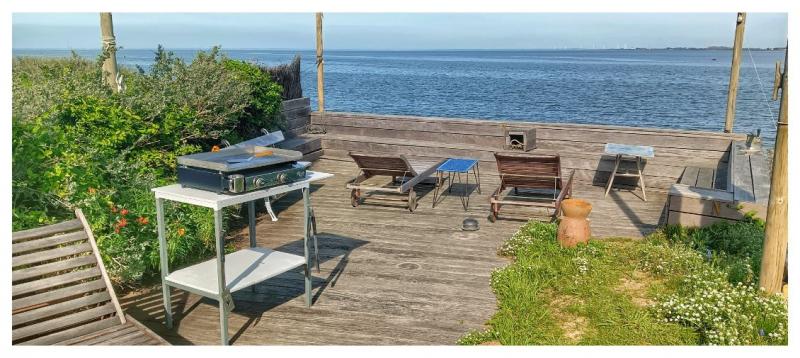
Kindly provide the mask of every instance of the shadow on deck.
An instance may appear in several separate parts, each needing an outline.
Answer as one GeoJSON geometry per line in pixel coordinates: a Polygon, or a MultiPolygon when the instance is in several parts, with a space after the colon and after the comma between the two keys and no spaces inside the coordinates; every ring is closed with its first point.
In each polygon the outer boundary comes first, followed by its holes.
{"type": "MultiPolygon", "coordinates": [[[[547,219],[541,210],[511,207],[501,212],[501,219],[494,223],[488,221],[488,196],[497,184],[496,174],[481,175],[482,194],[472,191],[469,210],[465,212],[457,195],[461,188],[455,188],[451,194],[445,193],[435,208],[431,208],[433,195],[430,187],[419,190],[420,202],[416,212],[410,213],[402,203],[388,204],[367,201],[357,208],[352,207],[344,183],[354,175],[357,167],[349,161],[324,158],[314,163],[313,169],[336,174],[315,187],[311,199],[318,219],[321,271],[313,271],[313,306],[306,309],[303,302],[303,278],[299,272],[290,272],[234,294],[235,307],[229,321],[232,343],[237,345],[278,344],[378,345],[387,344],[452,344],[470,329],[480,329],[496,310],[496,300],[489,286],[491,271],[506,264],[507,260],[496,255],[498,246],[532,216],[547,219]],[[481,230],[474,232],[460,231],[461,221],[467,217],[478,218],[481,230]]],[[[216,302],[174,289],[173,305],[176,316],[175,328],[167,330],[163,324],[161,288],[157,286],[129,294],[121,300],[124,309],[173,344],[219,344],[218,306],[216,302]]],[[[657,228],[667,196],[663,191],[648,190],[648,203],[640,199],[640,192],[613,190],[606,199],[601,186],[577,185],[573,196],[588,200],[595,208],[590,216],[593,235],[600,237],[640,237],[657,228]]],[[[280,220],[273,223],[266,214],[259,217],[257,227],[258,245],[302,255],[302,204],[299,193],[293,193],[273,204],[280,220]]],[[[240,245],[246,242],[246,229],[235,234],[240,245]]]]}

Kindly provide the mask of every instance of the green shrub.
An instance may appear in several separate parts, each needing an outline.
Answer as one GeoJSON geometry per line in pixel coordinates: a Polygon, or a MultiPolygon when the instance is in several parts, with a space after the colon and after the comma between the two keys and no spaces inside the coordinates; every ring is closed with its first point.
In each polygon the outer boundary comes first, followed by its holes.
{"type": "Polygon", "coordinates": [[[505,345],[543,345],[579,344],[602,345],[677,344],[686,344],[696,342],[694,331],[676,324],[657,319],[644,308],[633,303],[630,297],[617,289],[620,280],[637,268],[628,251],[634,242],[601,242],[593,239],[588,245],[579,245],[575,248],[562,248],[556,239],[558,224],[530,221],[499,247],[498,253],[515,258],[511,264],[491,273],[491,288],[497,298],[497,311],[489,321],[487,330],[469,332],[459,340],[459,344],[471,345],[495,340],[505,345]],[[576,321],[585,322],[578,335],[565,327],[576,321]]]}
{"type": "MultiPolygon", "coordinates": [[[[729,243],[722,244],[720,239],[685,234],[685,229],[674,227],[656,232],[643,240],[610,239],[593,241],[573,248],[562,248],[556,240],[557,224],[529,222],[500,246],[498,253],[513,257],[514,262],[491,273],[491,287],[497,298],[497,311],[489,321],[486,329],[470,331],[459,340],[459,344],[472,345],[494,340],[506,345],[536,344],[642,345],[646,344],[669,345],[704,344],[787,344],[787,303],[778,296],[767,296],[750,284],[728,282],[733,268],[727,261],[724,265],[717,261],[726,252],[720,251],[710,257],[698,250],[691,238],[715,248],[728,248],[738,254],[747,251],[748,245],[729,243]],[[683,238],[679,240],[675,230],[684,230],[683,238]]],[[[734,238],[731,228],[718,226],[713,231],[734,238]]]]}
{"type": "MultiPolygon", "coordinates": [[[[235,143],[242,127],[263,125],[248,123],[255,118],[244,112],[246,108],[260,108],[266,111],[280,109],[280,97],[262,97],[255,104],[251,86],[261,80],[248,78],[239,71],[227,68],[216,48],[208,53],[200,53],[188,64],[159,47],[152,67],[147,71],[122,70],[126,89],[118,95],[105,88],[101,80],[100,64],[75,57],[59,60],[15,59],[13,71],[12,162],[12,230],[20,230],[52,223],[73,217],[73,208],[82,207],[93,229],[105,264],[114,282],[124,286],[132,286],[159,272],[158,243],[155,224],[155,204],[151,188],[176,182],[176,156],[207,150],[224,136],[235,143]]],[[[212,215],[208,209],[176,204],[168,208],[166,217],[169,261],[173,266],[195,261],[212,253],[215,247],[212,215]]]]}
{"type": "Polygon", "coordinates": [[[705,256],[717,266],[727,271],[729,281],[733,283],[757,284],[758,276],[760,269],[764,237],[764,222],[749,214],[744,220],[736,222],[729,222],[721,221],[705,227],[694,227],[668,226],[663,229],[663,233],[669,242],[683,244],[696,250],[705,256]]]}
{"type": "MultiPolygon", "coordinates": [[[[699,344],[733,345],[787,344],[788,313],[786,303],[780,296],[767,296],[753,285],[731,280],[732,273],[750,268],[749,263],[744,263],[745,268],[737,268],[728,261],[721,263],[713,256],[704,255],[687,244],[688,240],[675,240],[675,232],[665,235],[663,231],[654,233],[638,247],[636,255],[639,261],[639,268],[664,280],[669,291],[656,298],[656,303],[652,308],[653,314],[666,322],[675,323],[691,328],[699,334],[699,344]]],[[[727,228],[746,225],[741,223],[736,225],[726,225],[726,229],[715,232],[728,232],[727,228]]],[[[719,242],[719,239],[705,238],[703,242],[719,242]]],[[[742,247],[729,242],[727,247],[742,247]]],[[[669,230],[686,230],[674,227],[669,230]]]]}
{"type": "Polygon", "coordinates": [[[239,125],[239,134],[244,137],[252,137],[260,134],[260,128],[265,128],[270,130],[284,127],[280,113],[280,109],[282,89],[280,85],[276,83],[271,79],[270,75],[256,65],[247,62],[229,59],[223,61],[224,66],[238,78],[249,83],[250,87],[251,102],[245,109],[239,125]]]}
{"type": "Polygon", "coordinates": [[[709,268],[684,276],[677,286],[677,292],[659,299],[659,303],[654,306],[653,310],[656,315],[663,318],[667,322],[673,322],[695,329],[700,335],[700,343],[714,345],[758,345],[771,344],[784,345],[788,344],[788,314],[786,302],[780,295],[767,296],[756,287],[739,283],[734,285],[728,282],[725,272],[709,268]]]}
{"type": "Polygon", "coordinates": [[[219,48],[214,47],[207,53],[201,52],[188,64],[160,46],[156,51],[153,65],[146,71],[140,67],[137,73],[132,73],[125,78],[126,90],[119,96],[122,104],[136,112],[146,121],[160,122],[162,127],[159,131],[171,144],[180,143],[190,143],[200,145],[207,149],[219,142],[219,138],[225,138],[234,143],[242,139],[238,136],[237,127],[245,116],[244,110],[252,103],[250,83],[239,74],[231,71],[224,65],[225,58],[219,54],[219,48]]]}
{"type": "Polygon", "coordinates": [[[30,120],[48,111],[63,100],[75,96],[81,96],[102,97],[110,95],[110,91],[107,87],[102,85],[102,71],[98,63],[84,59],[73,53],[71,57],[58,59],[27,57],[15,57],[12,62],[12,117],[21,120],[30,120]]]}

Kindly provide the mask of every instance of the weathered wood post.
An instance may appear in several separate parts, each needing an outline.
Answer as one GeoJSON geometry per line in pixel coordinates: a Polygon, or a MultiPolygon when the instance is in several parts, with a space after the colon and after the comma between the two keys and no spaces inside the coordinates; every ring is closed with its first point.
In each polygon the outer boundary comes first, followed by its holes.
{"type": "Polygon", "coordinates": [[[725,119],[725,125],[724,132],[729,133],[733,132],[733,127],[735,115],[736,99],[739,77],[742,47],[744,34],[746,13],[740,11],[737,15],[737,21],[736,26],[730,77],[727,101],[727,109],[725,119]]]}
{"type": "Polygon", "coordinates": [[[784,63],[784,69],[779,81],[776,85],[781,89],[780,109],[778,119],[773,161],[770,192],[766,220],[765,237],[759,282],[760,286],[770,293],[776,293],[781,292],[786,262],[788,239],[788,146],[788,43],[784,63]]]}
{"type": "Polygon", "coordinates": [[[322,25],[322,21],[323,13],[316,13],[316,55],[317,77],[317,86],[318,108],[318,112],[324,112],[324,69],[323,48],[322,25]]]}
{"type": "Polygon", "coordinates": [[[113,31],[112,13],[104,12],[100,14],[100,20],[102,47],[102,55],[104,59],[102,67],[104,79],[105,83],[110,86],[115,93],[119,90],[119,85],[117,81],[118,74],[118,70],[116,58],[116,48],[115,37],[113,31]]]}

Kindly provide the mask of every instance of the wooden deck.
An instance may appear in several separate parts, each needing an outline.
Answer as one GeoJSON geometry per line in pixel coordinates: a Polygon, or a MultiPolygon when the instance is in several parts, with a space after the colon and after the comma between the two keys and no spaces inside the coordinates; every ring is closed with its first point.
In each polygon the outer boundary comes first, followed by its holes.
{"type": "MultiPolygon", "coordinates": [[[[452,344],[469,329],[480,329],[496,310],[496,301],[489,285],[491,271],[506,264],[507,260],[496,255],[496,248],[531,216],[544,214],[536,209],[509,207],[501,212],[501,220],[493,224],[488,222],[488,196],[498,181],[492,170],[482,170],[482,194],[472,193],[469,211],[465,213],[455,191],[431,209],[432,187],[421,186],[419,208],[412,214],[399,203],[367,202],[356,208],[352,208],[344,182],[355,174],[356,166],[347,160],[324,158],[314,163],[313,169],[336,174],[312,189],[311,199],[318,217],[321,272],[313,271],[314,303],[310,309],[303,305],[303,280],[300,273],[288,273],[258,285],[254,291],[244,290],[234,294],[236,306],[230,318],[230,334],[235,345],[279,344],[378,345],[405,345],[452,344]],[[467,217],[478,218],[481,229],[476,232],[460,231],[461,221],[467,217]]],[[[173,296],[177,322],[173,330],[164,328],[160,286],[126,295],[122,300],[123,309],[174,344],[219,344],[218,307],[216,302],[175,290],[173,296]]],[[[656,226],[663,211],[666,194],[656,189],[648,190],[648,202],[641,201],[639,192],[613,190],[605,200],[601,186],[577,185],[573,196],[589,200],[595,206],[591,215],[593,235],[641,237],[656,226]]],[[[293,194],[274,203],[280,221],[272,223],[267,215],[260,215],[257,228],[259,245],[302,255],[302,205],[299,195],[293,194]]],[[[246,230],[235,234],[242,244],[246,230]]]]}

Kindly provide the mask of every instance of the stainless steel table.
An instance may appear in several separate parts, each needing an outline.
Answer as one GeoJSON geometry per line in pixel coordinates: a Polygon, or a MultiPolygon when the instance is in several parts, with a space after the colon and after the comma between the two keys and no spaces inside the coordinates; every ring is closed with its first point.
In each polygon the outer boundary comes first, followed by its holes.
{"type": "Polygon", "coordinates": [[[172,314],[170,286],[217,300],[219,304],[221,341],[223,345],[229,344],[228,333],[228,316],[234,306],[231,293],[253,285],[288,271],[303,267],[305,278],[305,303],[308,308],[311,304],[311,285],[309,245],[311,232],[312,216],[309,194],[309,186],[312,182],[332,177],[332,174],[308,171],[305,179],[291,183],[241,194],[230,195],[190,188],[185,188],[178,184],[151,189],[155,193],[158,227],[159,247],[165,318],[165,324],[172,329],[172,314]],[[163,202],[169,200],[214,209],[216,248],[216,258],[169,273],[163,202]],[[297,255],[256,247],[255,224],[255,201],[296,190],[302,190],[305,211],[304,220],[304,256],[297,255]],[[243,203],[248,203],[250,248],[240,250],[226,255],[224,251],[224,238],[222,230],[222,208],[243,203]]]}
{"type": "Polygon", "coordinates": [[[605,144],[605,154],[616,156],[614,167],[610,174],[604,196],[607,196],[613,184],[614,179],[618,176],[623,177],[638,177],[638,182],[641,187],[644,201],[647,201],[646,196],[646,187],[642,171],[642,158],[654,158],[654,148],[650,146],[631,145],[611,143],[605,144]],[[632,157],[636,162],[637,173],[618,172],[620,162],[626,157],[632,157]]]}

